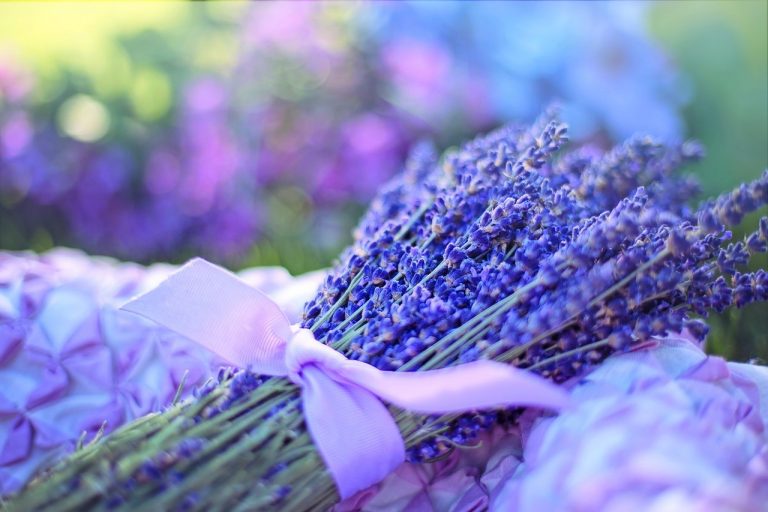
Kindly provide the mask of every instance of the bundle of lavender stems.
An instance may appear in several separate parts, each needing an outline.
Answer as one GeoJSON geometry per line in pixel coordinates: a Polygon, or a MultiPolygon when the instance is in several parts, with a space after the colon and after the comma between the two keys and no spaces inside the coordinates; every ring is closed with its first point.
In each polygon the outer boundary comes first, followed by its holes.
{"type": "MultiPolygon", "coordinates": [[[[760,218],[758,229],[741,241],[732,241],[728,228],[768,203],[768,174],[695,208],[688,205],[698,189],[694,181],[675,171],[701,157],[701,149],[692,142],[667,147],[648,138],[634,138],[607,152],[592,146],[560,151],[567,138],[567,128],[547,114],[530,127],[508,126],[438,157],[427,145],[415,149],[401,174],[378,195],[357,229],[355,241],[306,306],[301,326],[312,330],[317,340],[352,358],[389,371],[425,371],[485,359],[508,363],[560,383],[578,376],[613,353],[632,349],[653,337],[682,332],[701,341],[707,335],[706,315],[768,298],[768,272],[744,270],[752,254],[768,249],[768,217],[760,218]]],[[[297,386],[287,379],[262,376],[246,369],[224,368],[190,400],[142,418],[87,446],[36,478],[7,504],[11,510],[143,509],[324,510],[338,501],[337,490],[306,429],[297,386]]],[[[390,407],[413,462],[431,462],[459,447],[472,446],[483,431],[517,420],[519,409],[488,410],[440,416],[423,416],[390,407]]]]}

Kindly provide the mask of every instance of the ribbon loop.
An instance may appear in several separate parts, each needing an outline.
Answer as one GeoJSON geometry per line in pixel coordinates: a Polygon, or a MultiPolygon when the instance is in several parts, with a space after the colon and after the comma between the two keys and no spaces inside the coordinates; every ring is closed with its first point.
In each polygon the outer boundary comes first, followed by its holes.
{"type": "Polygon", "coordinates": [[[317,342],[310,330],[301,328],[303,329],[297,329],[288,342],[285,353],[285,364],[289,375],[299,373],[306,364],[314,364],[332,372],[337,373],[347,360],[343,355],[329,347],[317,342]]]}
{"type": "Polygon", "coordinates": [[[285,353],[287,341],[292,335],[290,323],[280,308],[264,294],[248,285],[233,274],[200,258],[195,258],[183,266],[155,288],[123,305],[121,309],[139,314],[184,336],[210,350],[234,366],[251,368],[255,371],[269,375],[284,376],[288,373],[285,363],[285,353]]]}
{"type": "Polygon", "coordinates": [[[344,498],[381,480],[405,460],[405,447],[398,428],[382,400],[412,411],[430,414],[461,412],[500,406],[523,405],[558,409],[567,406],[568,395],[557,386],[531,373],[493,361],[480,361],[446,369],[418,372],[387,372],[358,361],[348,360],[344,355],[317,341],[308,329],[293,329],[280,308],[265,295],[244,283],[233,274],[201,259],[194,259],[154,289],[124,305],[122,309],[140,314],[197,342],[236,366],[247,367],[264,374],[288,377],[301,388],[305,420],[312,439],[344,498]]]}
{"type": "Polygon", "coordinates": [[[311,364],[303,368],[302,401],[306,423],[310,434],[326,466],[333,477],[342,498],[351,496],[360,490],[380,481],[405,460],[405,447],[399,430],[388,410],[376,396],[359,386],[342,384],[319,367],[311,364]]]}

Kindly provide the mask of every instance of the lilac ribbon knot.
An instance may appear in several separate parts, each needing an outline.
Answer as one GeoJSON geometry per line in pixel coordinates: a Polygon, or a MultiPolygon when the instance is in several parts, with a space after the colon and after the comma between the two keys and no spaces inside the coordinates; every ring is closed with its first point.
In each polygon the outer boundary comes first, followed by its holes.
{"type": "Polygon", "coordinates": [[[286,377],[300,387],[306,424],[316,447],[337,485],[342,499],[381,480],[405,460],[405,446],[398,428],[382,400],[409,411],[428,414],[442,414],[513,405],[523,405],[559,409],[568,403],[568,395],[557,386],[531,373],[497,362],[479,361],[440,370],[409,372],[382,371],[366,363],[347,359],[344,355],[317,341],[310,330],[293,327],[277,305],[264,294],[246,284],[233,274],[201,259],[194,259],[154,289],[124,305],[122,309],[142,315],[202,345],[236,366],[246,367],[263,374],[286,377]]]}

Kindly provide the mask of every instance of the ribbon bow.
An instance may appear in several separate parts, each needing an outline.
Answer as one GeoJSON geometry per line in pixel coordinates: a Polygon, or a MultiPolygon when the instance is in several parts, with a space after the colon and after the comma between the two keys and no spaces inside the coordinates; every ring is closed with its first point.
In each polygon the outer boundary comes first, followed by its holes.
{"type": "Polygon", "coordinates": [[[440,414],[513,405],[526,405],[557,409],[567,405],[567,395],[555,385],[531,373],[497,362],[479,361],[439,370],[412,372],[383,371],[363,362],[351,360],[315,339],[311,331],[293,327],[278,306],[264,294],[246,284],[233,274],[202,259],[194,259],[151,291],[130,301],[121,308],[142,315],[202,345],[236,366],[246,367],[263,374],[288,377],[301,388],[305,421],[315,445],[337,485],[342,499],[381,480],[405,460],[405,448],[399,429],[382,400],[411,411],[428,414],[440,414]]]}

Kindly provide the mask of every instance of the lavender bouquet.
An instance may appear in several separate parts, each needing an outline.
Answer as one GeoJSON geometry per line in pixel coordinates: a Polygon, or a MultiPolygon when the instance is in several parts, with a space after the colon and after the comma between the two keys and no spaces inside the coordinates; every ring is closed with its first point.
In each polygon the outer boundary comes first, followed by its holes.
{"type": "MultiPolygon", "coordinates": [[[[439,159],[425,146],[414,152],[401,175],[377,196],[356,232],[356,241],[308,304],[301,324],[319,341],[348,357],[391,372],[418,372],[486,359],[504,362],[560,383],[577,375],[614,352],[626,350],[655,335],[685,331],[698,340],[707,336],[706,314],[768,298],[768,274],[763,270],[744,274],[737,269],[768,245],[768,218],[745,241],[730,242],[729,227],[768,202],[768,171],[756,180],[692,210],[686,203],[696,192],[696,184],[672,171],[699,158],[701,150],[692,142],[666,148],[646,138],[633,139],[607,153],[588,146],[555,156],[566,139],[566,127],[546,116],[529,128],[511,126],[477,139],[439,159]]],[[[194,399],[145,417],[88,446],[26,487],[9,505],[12,510],[71,510],[116,508],[171,509],[326,509],[338,500],[338,492],[309,435],[299,397],[300,389],[288,379],[266,377],[249,370],[221,369],[218,378],[199,389],[194,399]]],[[[418,415],[392,407],[393,414],[412,461],[432,461],[459,446],[472,445],[477,435],[497,424],[516,420],[517,410],[505,409],[446,415],[418,415]]]]}

